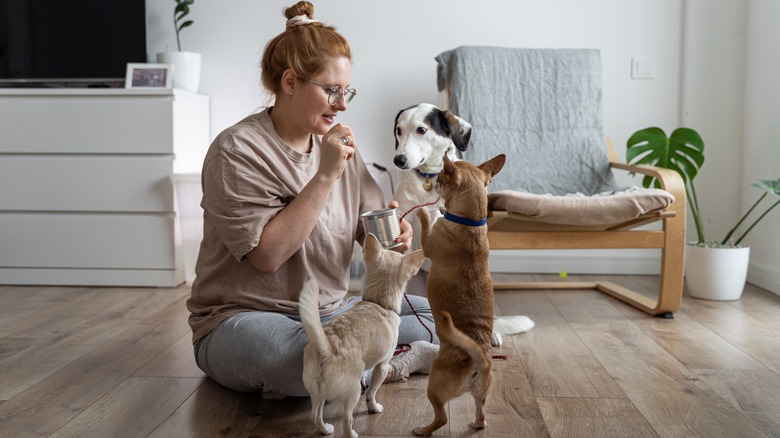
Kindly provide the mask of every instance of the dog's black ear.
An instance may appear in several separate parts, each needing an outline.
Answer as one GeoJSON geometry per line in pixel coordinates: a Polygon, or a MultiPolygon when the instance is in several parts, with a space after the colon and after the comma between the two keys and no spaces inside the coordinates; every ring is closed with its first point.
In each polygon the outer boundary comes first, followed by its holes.
{"type": "Polygon", "coordinates": [[[424,120],[425,123],[430,126],[431,129],[439,135],[443,137],[451,137],[451,131],[449,123],[446,116],[445,112],[439,109],[440,108],[433,107],[431,112],[427,114],[424,120]]]}
{"type": "Polygon", "coordinates": [[[399,146],[399,142],[397,137],[396,134],[396,130],[398,126],[398,118],[399,120],[401,114],[410,109],[418,105],[414,105],[409,107],[408,107],[399,111],[396,116],[394,121],[393,128],[393,137],[395,140],[395,150],[397,150],[399,146]]]}
{"type": "Polygon", "coordinates": [[[454,114],[449,110],[445,111],[436,108],[426,119],[434,131],[441,135],[450,137],[457,149],[463,153],[468,147],[472,130],[472,126],[468,122],[454,114]]]}
{"type": "Polygon", "coordinates": [[[395,150],[397,150],[399,146],[399,143],[398,138],[396,134],[397,124],[398,126],[398,120],[400,116],[405,110],[400,110],[397,114],[394,121],[393,128],[393,137],[395,140],[395,150]]]}
{"type": "Polygon", "coordinates": [[[451,111],[447,110],[445,114],[451,133],[451,138],[456,148],[462,152],[466,150],[468,147],[472,130],[472,126],[468,122],[452,113],[451,111]]]}

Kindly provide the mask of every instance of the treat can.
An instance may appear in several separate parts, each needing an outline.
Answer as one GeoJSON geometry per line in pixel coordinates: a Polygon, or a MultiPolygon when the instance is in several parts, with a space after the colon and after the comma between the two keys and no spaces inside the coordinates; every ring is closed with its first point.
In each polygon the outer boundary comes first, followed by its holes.
{"type": "Polygon", "coordinates": [[[386,208],[384,209],[371,211],[361,214],[361,218],[364,229],[366,233],[374,234],[385,249],[394,248],[403,244],[400,242],[395,242],[395,240],[400,234],[400,224],[397,215],[396,209],[392,208],[386,208]]]}

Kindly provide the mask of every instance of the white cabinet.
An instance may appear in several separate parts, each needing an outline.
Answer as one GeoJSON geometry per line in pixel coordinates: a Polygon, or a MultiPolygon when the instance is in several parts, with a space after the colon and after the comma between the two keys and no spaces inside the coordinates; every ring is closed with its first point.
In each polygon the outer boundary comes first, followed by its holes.
{"type": "Polygon", "coordinates": [[[73,89],[0,89],[0,284],[55,285],[146,286],[174,287],[184,281],[172,178],[174,170],[186,172],[198,171],[209,142],[209,98],[203,95],[177,90],[73,89]]]}

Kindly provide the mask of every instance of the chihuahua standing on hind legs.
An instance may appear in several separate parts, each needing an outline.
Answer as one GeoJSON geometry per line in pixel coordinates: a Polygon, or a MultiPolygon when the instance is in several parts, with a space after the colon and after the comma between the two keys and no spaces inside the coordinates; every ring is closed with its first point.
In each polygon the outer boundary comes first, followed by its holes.
{"type": "Polygon", "coordinates": [[[493,286],[488,264],[489,250],[487,235],[487,186],[505,164],[505,155],[501,154],[477,166],[465,161],[452,162],[445,156],[443,171],[439,174],[436,188],[444,201],[445,215],[431,226],[431,218],[427,209],[420,209],[418,213],[422,227],[421,241],[424,254],[431,262],[427,280],[427,293],[440,343],[440,350],[433,363],[428,383],[427,395],[434,411],[434,418],[430,424],[413,429],[416,435],[430,435],[448,422],[445,405],[450,400],[467,392],[473,396],[476,407],[475,419],[470,425],[477,430],[486,427],[484,407],[491,382],[492,351],[491,336],[493,329],[493,286]]]}

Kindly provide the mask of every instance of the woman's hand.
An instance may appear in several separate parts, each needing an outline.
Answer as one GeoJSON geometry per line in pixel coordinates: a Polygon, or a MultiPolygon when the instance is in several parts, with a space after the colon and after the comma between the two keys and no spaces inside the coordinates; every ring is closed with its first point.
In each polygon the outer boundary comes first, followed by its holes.
{"type": "Polygon", "coordinates": [[[253,266],[263,272],[275,272],[300,248],[312,232],[329,196],[334,183],[343,173],[346,161],[355,154],[355,146],[352,131],[347,125],[335,124],[322,138],[320,149],[320,161],[317,173],[314,177],[291,202],[266,224],[257,247],[248,252],[247,257],[253,266]]]}
{"type": "MultiPolygon", "coordinates": [[[[399,246],[391,249],[403,254],[405,252],[411,247],[411,242],[413,235],[413,230],[411,224],[404,219],[401,219],[400,223],[400,227],[401,233],[395,240],[395,242],[402,242],[403,244],[399,246]]],[[[397,201],[391,201],[388,207],[391,208],[398,208],[398,205],[397,201]]]]}
{"type": "Polygon", "coordinates": [[[350,127],[339,123],[333,126],[322,138],[321,153],[321,158],[318,172],[327,178],[334,180],[340,178],[343,173],[346,161],[350,159],[354,154],[356,147],[354,136],[350,127]]]}

